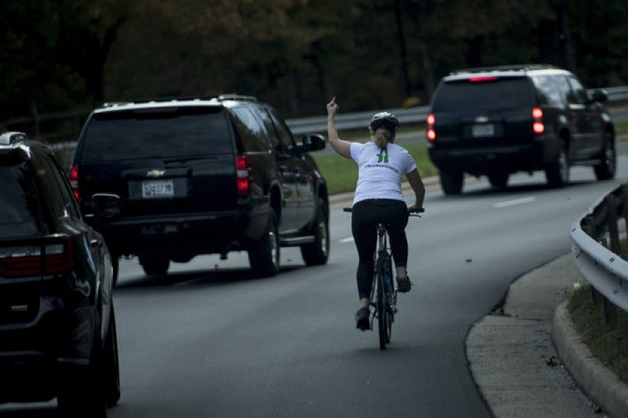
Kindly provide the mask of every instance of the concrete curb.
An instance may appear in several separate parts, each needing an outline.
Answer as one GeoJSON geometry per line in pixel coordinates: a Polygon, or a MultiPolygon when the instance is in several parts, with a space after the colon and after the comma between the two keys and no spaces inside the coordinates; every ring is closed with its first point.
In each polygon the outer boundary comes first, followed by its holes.
{"type": "Polygon", "coordinates": [[[590,350],[576,330],[567,309],[567,302],[563,302],[556,308],[551,333],[551,339],[565,367],[574,380],[587,395],[603,409],[604,413],[612,417],[625,417],[628,412],[628,386],[621,381],[618,377],[593,356],[590,350]]]}

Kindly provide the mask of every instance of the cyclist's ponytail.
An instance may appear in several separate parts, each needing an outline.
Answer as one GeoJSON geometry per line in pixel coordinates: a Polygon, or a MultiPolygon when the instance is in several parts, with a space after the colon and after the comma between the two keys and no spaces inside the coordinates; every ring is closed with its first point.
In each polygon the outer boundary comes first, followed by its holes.
{"type": "Polygon", "coordinates": [[[379,126],[376,131],[371,133],[371,140],[381,149],[385,149],[388,143],[393,142],[394,137],[394,133],[389,130],[383,126],[379,126]]]}

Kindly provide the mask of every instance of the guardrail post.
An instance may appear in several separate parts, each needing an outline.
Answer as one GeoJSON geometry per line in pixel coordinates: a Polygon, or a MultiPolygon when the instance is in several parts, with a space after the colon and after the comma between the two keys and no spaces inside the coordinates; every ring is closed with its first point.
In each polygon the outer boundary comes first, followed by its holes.
{"type": "Polygon", "coordinates": [[[621,256],[620,242],[619,238],[617,210],[617,205],[615,197],[613,194],[607,196],[606,201],[608,210],[607,213],[607,219],[609,231],[610,241],[610,250],[617,255],[621,256]]]}
{"type": "MultiPolygon", "coordinates": [[[[595,235],[596,229],[594,220],[593,215],[588,215],[582,219],[581,226],[582,230],[589,236],[595,240],[598,241],[595,235]]],[[[595,288],[594,286],[590,286],[591,298],[594,304],[598,304],[603,303],[604,298],[595,288]]]]}
{"type": "MultiPolygon", "coordinates": [[[[606,198],[607,210],[607,219],[610,243],[610,250],[621,258],[621,253],[619,236],[617,210],[617,200],[613,194],[609,194],[606,198]]],[[[605,318],[607,324],[616,322],[617,315],[616,314],[615,305],[610,302],[606,297],[602,296],[605,318]]]]}
{"type": "Polygon", "coordinates": [[[624,219],[626,232],[627,230],[628,232],[628,184],[623,184],[622,187],[622,215],[624,219]]]}
{"type": "Polygon", "coordinates": [[[616,306],[606,298],[602,296],[603,300],[603,304],[606,324],[616,324],[617,320],[616,306]]]}

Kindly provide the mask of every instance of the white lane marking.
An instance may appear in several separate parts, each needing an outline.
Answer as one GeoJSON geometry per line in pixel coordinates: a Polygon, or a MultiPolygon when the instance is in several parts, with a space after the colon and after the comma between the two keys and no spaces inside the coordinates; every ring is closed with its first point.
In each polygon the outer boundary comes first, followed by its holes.
{"type": "Polygon", "coordinates": [[[339,240],[339,243],[345,243],[354,241],[354,238],[353,237],[350,237],[346,238],[339,240]]]}
{"type": "Polygon", "coordinates": [[[535,197],[526,197],[528,198],[523,198],[509,201],[501,202],[494,204],[495,209],[496,208],[501,208],[513,206],[523,204],[535,202],[538,199],[535,197]]]}

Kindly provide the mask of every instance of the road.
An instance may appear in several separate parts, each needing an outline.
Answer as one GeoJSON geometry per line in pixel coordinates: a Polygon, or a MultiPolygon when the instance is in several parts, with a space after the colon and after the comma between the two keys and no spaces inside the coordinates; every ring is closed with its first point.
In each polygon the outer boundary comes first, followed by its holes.
{"type": "MultiPolygon", "coordinates": [[[[438,188],[428,191],[425,203],[426,212],[421,219],[411,219],[408,230],[411,252],[408,271],[415,285],[411,293],[400,295],[399,312],[388,351],[380,352],[376,333],[355,330],[354,314],[358,306],[354,275],[357,257],[351,237],[349,215],[334,207],[331,213],[331,256],[327,266],[305,268],[297,249],[286,249],[282,255],[284,268],[276,278],[256,279],[249,274],[246,254],[233,254],[224,262],[216,256],[199,257],[187,264],[175,264],[167,277],[146,278],[135,260],[123,260],[115,296],[122,379],[122,400],[108,415],[113,418],[144,417],[361,417],[387,416],[402,417],[491,417],[468,369],[464,343],[470,326],[500,303],[510,283],[521,275],[570,251],[569,231],[574,221],[596,200],[616,184],[628,179],[628,146],[621,143],[618,175],[616,181],[596,182],[591,168],[572,168],[572,186],[557,190],[546,188],[543,174],[512,176],[510,189],[493,191],[485,180],[467,183],[463,196],[446,198],[438,188]]],[[[30,411],[42,417],[55,416],[49,404],[30,411]]],[[[24,417],[21,406],[11,410],[6,416],[24,417]]]]}

